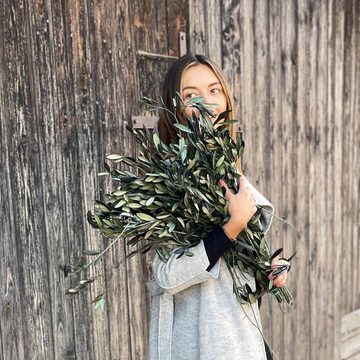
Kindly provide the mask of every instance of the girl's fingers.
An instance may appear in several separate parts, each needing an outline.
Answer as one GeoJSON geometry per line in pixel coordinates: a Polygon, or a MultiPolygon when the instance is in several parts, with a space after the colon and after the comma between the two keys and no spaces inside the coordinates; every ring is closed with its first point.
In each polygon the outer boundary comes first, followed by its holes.
{"type": "Polygon", "coordinates": [[[239,182],[239,189],[242,187],[247,187],[245,188],[249,189],[248,185],[244,177],[242,176],[241,175],[239,182]]]}
{"type": "Polygon", "coordinates": [[[228,200],[233,194],[223,179],[220,179],[218,183],[221,186],[225,188],[225,196],[228,200]]]}

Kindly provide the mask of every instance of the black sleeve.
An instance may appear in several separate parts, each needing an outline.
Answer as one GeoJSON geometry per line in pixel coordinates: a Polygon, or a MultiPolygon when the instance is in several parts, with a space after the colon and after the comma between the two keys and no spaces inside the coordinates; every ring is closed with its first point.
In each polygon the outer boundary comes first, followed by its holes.
{"type": "Polygon", "coordinates": [[[232,247],[235,243],[227,237],[221,226],[216,226],[208,235],[206,239],[204,239],[204,245],[210,264],[206,270],[209,271],[215,264],[225,251],[232,247]]]}

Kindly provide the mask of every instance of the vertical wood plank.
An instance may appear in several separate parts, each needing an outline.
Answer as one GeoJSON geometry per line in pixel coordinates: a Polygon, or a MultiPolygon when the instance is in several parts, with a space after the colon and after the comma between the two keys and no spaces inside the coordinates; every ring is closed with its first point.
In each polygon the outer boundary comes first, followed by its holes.
{"type": "Polygon", "coordinates": [[[354,115],[355,95],[356,97],[358,82],[356,76],[356,34],[358,38],[360,34],[355,32],[356,26],[356,13],[355,2],[344,2],[344,22],[345,26],[344,33],[344,84],[347,84],[344,88],[343,101],[344,110],[343,115],[343,151],[344,155],[343,160],[344,186],[350,190],[343,194],[344,206],[343,210],[344,214],[343,221],[343,235],[344,241],[342,249],[342,278],[343,290],[352,294],[344,299],[343,310],[343,314],[351,312],[354,307],[352,293],[352,289],[356,288],[354,280],[355,277],[353,265],[353,261],[344,261],[344,259],[353,259],[353,242],[349,240],[352,239],[355,226],[352,226],[354,220],[352,215],[355,204],[353,200],[353,182],[356,181],[354,163],[355,138],[354,137],[354,123],[351,121],[354,115]]]}
{"type": "Polygon", "coordinates": [[[290,236],[295,239],[297,254],[293,261],[294,265],[290,273],[290,288],[293,292],[295,299],[295,303],[292,316],[297,325],[293,334],[294,346],[294,353],[292,357],[309,358],[311,339],[309,336],[311,323],[310,310],[309,281],[310,279],[309,266],[309,234],[310,222],[308,206],[309,206],[308,196],[309,190],[309,173],[305,170],[309,167],[310,154],[308,131],[310,124],[309,103],[311,100],[309,94],[309,87],[310,69],[309,58],[310,26],[309,1],[303,0],[298,3],[297,12],[298,25],[297,32],[297,53],[296,57],[297,71],[297,99],[296,97],[297,111],[295,121],[294,146],[294,161],[296,165],[296,171],[294,180],[297,190],[295,194],[294,214],[293,215],[295,230],[290,236]]]}
{"type": "Polygon", "coordinates": [[[32,22],[27,2],[21,2],[14,6],[8,3],[10,26],[13,26],[13,41],[8,49],[14,51],[9,60],[9,65],[14,68],[15,72],[9,74],[8,82],[9,106],[15,110],[9,117],[8,128],[8,139],[9,163],[12,167],[7,170],[12,174],[10,186],[13,194],[12,202],[13,215],[15,219],[14,236],[15,243],[11,245],[17,249],[20,301],[18,305],[22,307],[23,319],[22,329],[24,340],[24,353],[33,354],[34,358],[41,355],[52,358],[54,353],[52,330],[51,305],[48,277],[48,270],[43,201],[44,197],[41,178],[42,174],[42,167],[39,161],[40,157],[39,132],[35,119],[42,116],[39,106],[34,95],[36,90],[34,78],[36,77],[32,64],[34,56],[31,39],[32,22]]]}
{"type": "MultiPolygon", "coordinates": [[[[134,109],[135,87],[135,74],[133,68],[130,64],[134,63],[134,53],[136,49],[132,46],[131,35],[131,20],[128,1],[120,3],[115,2],[112,8],[113,14],[109,29],[112,39],[110,48],[115,76],[113,84],[108,84],[107,89],[99,90],[104,93],[111,91],[114,101],[102,107],[104,112],[113,112],[104,129],[102,146],[99,150],[100,158],[104,161],[105,154],[117,152],[124,153],[128,149],[129,137],[125,128],[131,113],[134,109]]],[[[110,346],[111,357],[117,359],[132,358],[131,341],[131,316],[129,302],[133,300],[129,298],[129,276],[126,261],[121,262],[118,268],[113,270],[112,267],[116,265],[126,256],[125,239],[121,239],[119,243],[111,252],[111,260],[106,263],[106,279],[107,283],[106,290],[106,296],[108,300],[108,306],[107,310],[109,318],[110,346]]],[[[99,181],[100,192],[111,189],[111,183],[105,186],[104,182],[99,181]]],[[[106,26],[108,19],[108,14],[104,13],[101,19],[101,27],[106,26]]],[[[108,65],[104,64],[104,70],[108,65]]]]}
{"type": "MultiPolygon", "coordinates": [[[[294,1],[282,2],[281,9],[281,29],[280,33],[281,39],[281,111],[282,157],[281,178],[282,188],[281,209],[282,217],[289,222],[292,226],[282,226],[282,247],[284,250],[284,256],[288,257],[296,251],[296,238],[293,229],[295,217],[295,196],[297,185],[294,181],[295,170],[294,155],[294,140],[295,130],[294,125],[296,121],[297,113],[297,109],[295,104],[297,96],[297,61],[296,57],[297,35],[296,7],[294,1]]],[[[293,352],[291,346],[293,333],[296,327],[295,320],[290,314],[291,310],[287,307],[283,316],[275,315],[275,318],[283,320],[283,328],[280,334],[276,335],[276,325],[274,328],[274,339],[278,338],[282,338],[283,343],[282,345],[283,349],[279,350],[279,354],[280,358],[288,358],[292,356],[293,352]]]]}
{"type": "MultiPolygon", "coordinates": [[[[167,39],[168,47],[167,51],[170,56],[180,56],[179,41],[179,32],[185,32],[185,37],[187,32],[188,22],[188,0],[179,0],[175,1],[166,1],[167,35],[167,39]]],[[[189,50],[189,44],[187,44],[187,50],[189,50]]]]}
{"type": "Polygon", "coordinates": [[[189,40],[190,38],[189,48],[191,52],[205,55],[209,56],[207,50],[206,43],[208,40],[207,36],[207,32],[205,29],[206,24],[204,8],[203,9],[204,0],[189,0],[189,40]]]}
{"type": "Polygon", "coordinates": [[[222,17],[222,63],[221,61],[222,68],[225,74],[234,98],[235,108],[232,115],[234,119],[239,119],[240,126],[243,126],[241,116],[240,118],[242,98],[240,86],[242,78],[241,67],[240,65],[241,61],[241,55],[240,48],[242,32],[241,33],[242,27],[240,13],[239,1],[226,1],[222,3],[221,11],[222,17]]]}
{"type": "Polygon", "coordinates": [[[24,358],[25,351],[24,336],[24,314],[22,304],[22,286],[18,256],[19,249],[17,236],[18,232],[18,226],[13,210],[13,199],[18,199],[19,194],[13,194],[14,184],[18,180],[14,173],[14,157],[19,138],[24,140],[25,134],[25,128],[19,125],[18,117],[28,115],[29,110],[24,108],[24,102],[19,94],[25,94],[25,85],[15,81],[16,77],[24,74],[24,69],[26,62],[17,43],[25,45],[26,29],[17,25],[18,20],[22,20],[22,26],[26,22],[22,2],[11,10],[10,4],[5,1],[0,3],[0,16],[4,20],[0,27],[0,137],[0,163],[1,171],[0,204],[2,215],[0,222],[3,238],[0,247],[0,270],[3,275],[3,280],[0,285],[1,309],[0,324],[1,351],[0,356],[4,359],[13,359],[24,358]],[[19,137],[12,139],[15,126],[19,137]],[[15,67],[12,62],[14,58],[18,59],[15,67]],[[9,124],[10,120],[14,125],[9,124]]]}
{"type": "Polygon", "coordinates": [[[56,259],[60,262],[49,260],[50,282],[52,305],[54,352],[54,358],[62,358],[66,356],[71,360],[75,355],[75,347],[74,328],[71,304],[65,296],[63,276],[59,269],[59,264],[69,257],[68,248],[68,243],[66,204],[66,197],[64,185],[64,176],[63,167],[64,161],[61,134],[61,121],[66,111],[62,106],[64,99],[57,96],[59,89],[63,88],[64,71],[58,78],[55,54],[59,54],[64,48],[61,44],[64,31],[60,18],[56,18],[60,22],[54,21],[53,10],[49,3],[43,3],[31,8],[31,15],[37,29],[43,29],[36,35],[40,36],[38,43],[33,45],[36,56],[35,62],[38,89],[40,96],[40,104],[45,110],[45,115],[42,120],[40,127],[41,138],[47,141],[41,142],[41,149],[43,168],[43,184],[46,200],[44,206],[46,213],[46,227],[48,244],[49,259],[56,259]],[[50,181],[53,176],[57,181],[50,181]],[[55,33],[60,37],[55,37],[55,33]]]}
{"type": "Polygon", "coordinates": [[[253,137],[253,149],[262,149],[262,151],[254,151],[251,155],[251,160],[256,159],[257,169],[253,168],[252,171],[257,176],[252,176],[253,181],[256,181],[263,193],[267,193],[269,182],[264,180],[268,178],[270,173],[267,159],[268,157],[266,149],[269,149],[269,133],[270,129],[269,108],[270,103],[268,93],[270,76],[269,71],[269,54],[268,33],[269,29],[268,14],[268,2],[264,0],[257,0],[254,5],[254,56],[253,60],[254,78],[254,95],[258,94],[262,94],[261,98],[253,97],[251,106],[254,108],[254,115],[257,120],[256,130],[252,129],[253,137]]]}
{"type": "MultiPolygon", "coordinates": [[[[155,2],[149,0],[147,1],[135,1],[130,3],[130,18],[134,20],[131,30],[132,43],[136,50],[142,50],[153,53],[164,54],[168,53],[169,46],[168,42],[169,38],[167,20],[167,4],[165,0],[155,2]]],[[[133,359],[145,358],[147,348],[148,328],[144,324],[148,325],[149,315],[149,298],[144,285],[149,275],[145,256],[137,256],[127,260],[129,289],[128,298],[131,317],[130,316],[131,329],[131,353],[133,359]]],[[[133,64],[135,65],[133,69],[136,77],[136,91],[133,100],[133,115],[140,115],[140,110],[137,106],[140,96],[145,96],[157,98],[161,95],[162,83],[166,70],[170,66],[170,62],[158,61],[147,59],[135,58],[133,64]]],[[[137,143],[129,137],[125,153],[136,156],[137,152],[137,143]]],[[[173,41],[170,46],[175,46],[173,41]]]]}
{"type": "Polygon", "coordinates": [[[203,10],[205,17],[205,22],[203,31],[206,35],[206,54],[222,68],[222,4],[222,0],[213,0],[209,2],[204,1],[204,6],[203,10]]]}
{"type": "MultiPolygon", "coordinates": [[[[353,81],[354,81],[353,109],[351,119],[353,125],[354,141],[352,152],[354,152],[353,161],[353,174],[360,174],[360,121],[356,121],[356,119],[360,119],[360,34],[360,3],[355,1],[354,2],[354,6],[352,10],[354,18],[354,26],[353,30],[354,36],[354,46],[353,51],[355,54],[355,65],[353,81]]],[[[353,220],[351,224],[355,224],[353,227],[352,241],[353,245],[352,252],[353,261],[352,262],[353,280],[351,286],[353,294],[352,305],[352,310],[360,308],[360,262],[355,260],[360,258],[359,230],[359,226],[355,226],[360,223],[360,213],[355,211],[352,215],[353,220]]],[[[360,180],[355,176],[353,180],[352,187],[353,196],[351,209],[360,209],[360,180]]]]}
{"type": "Polygon", "coordinates": [[[241,96],[241,111],[240,115],[246,149],[244,155],[244,159],[243,163],[244,173],[247,173],[252,182],[256,185],[257,180],[254,173],[251,173],[251,168],[248,164],[253,161],[250,158],[250,154],[256,154],[256,135],[258,126],[255,120],[254,105],[254,75],[254,25],[253,2],[245,1],[240,1],[240,23],[243,26],[240,30],[242,42],[240,42],[241,62],[241,86],[240,90],[241,96]]]}
{"type": "MultiPolygon", "coordinates": [[[[332,7],[333,15],[332,19],[333,23],[332,27],[334,40],[333,53],[333,75],[331,84],[332,102],[333,109],[332,114],[332,122],[334,129],[334,148],[333,146],[334,156],[333,158],[334,164],[333,198],[334,220],[333,226],[334,230],[334,250],[333,265],[334,269],[341,269],[343,242],[348,240],[343,238],[343,218],[342,203],[344,180],[342,164],[343,156],[342,146],[335,146],[342,143],[343,111],[343,80],[344,42],[344,20],[343,1],[335,1],[330,4],[332,7]]],[[[333,280],[334,294],[334,344],[340,343],[340,335],[341,315],[343,311],[343,303],[341,294],[343,294],[341,271],[335,271],[333,280]]],[[[338,345],[334,348],[334,359],[340,358],[340,350],[338,345]]]]}
{"type": "MultiPolygon", "coordinates": [[[[281,2],[274,1],[269,4],[269,57],[270,67],[269,100],[270,104],[269,111],[270,125],[269,142],[269,162],[270,172],[269,185],[270,187],[268,195],[269,200],[274,204],[276,216],[283,218],[282,199],[282,194],[277,185],[282,182],[282,177],[281,172],[283,156],[282,151],[283,136],[282,131],[282,117],[281,113],[282,109],[281,95],[282,81],[281,68],[282,64],[281,57],[281,2]]],[[[261,308],[262,314],[273,350],[279,355],[276,346],[277,340],[274,338],[280,334],[273,325],[273,319],[279,311],[274,301],[271,297],[264,297],[261,308]]],[[[279,219],[274,217],[271,230],[267,235],[268,242],[271,250],[273,252],[282,245],[282,234],[285,227],[279,219]]],[[[279,320],[278,327],[283,326],[279,320]]]]}
{"type": "Polygon", "coordinates": [[[313,236],[310,235],[315,245],[315,250],[312,260],[317,259],[311,265],[315,276],[312,276],[310,282],[314,298],[312,305],[316,318],[314,318],[316,342],[313,347],[314,352],[316,357],[327,357],[327,347],[332,344],[322,340],[329,337],[328,315],[325,310],[327,305],[328,299],[326,295],[327,287],[328,275],[326,271],[327,263],[327,246],[328,240],[327,227],[319,224],[327,224],[327,195],[329,191],[324,183],[318,179],[324,179],[331,174],[327,173],[326,151],[326,136],[327,128],[326,124],[327,114],[327,47],[326,43],[327,37],[327,3],[319,3],[318,9],[314,13],[314,23],[317,22],[316,47],[317,48],[315,57],[318,63],[316,76],[317,80],[316,89],[316,96],[312,99],[316,101],[316,113],[314,131],[311,144],[312,156],[310,170],[312,174],[310,186],[313,185],[314,195],[311,201],[314,212],[310,212],[311,219],[318,219],[318,225],[314,226],[313,236]]]}
{"type": "MultiPolygon", "coordinates": [[[[327,113],[328,115],[327,122],[329,129],[327,136],[327,146],[326,150],[328,155],[328,169],[329,175],[327,178],[326,185],[329,190],[328,195],[328,221],[330,225],[328,228],[328,235],[330,240],[327,245],[328,253],[328,265],[327,270],[329,274],[329,282],[327,287],[328,297],[327,309],[329,326],[333,329],[335,328],[335,312],[337,311],[335,307],[335,300],[338,290],[334,285],[334,256],[336,249],[334,226],[333,225],[336,220],[334,208],[335,203],[334,196],[334,183],[335,173],[334,148],[335,142],[334,138],[335,130],[333,125],[334,113],[333,97],[334,95],[333,89],[334,65],[334,46],[335,42],[334,29],[334,8],[333,3],[329,2],[327,20],[328,24],[327,37],[328,47],[327,56],[328,60],[327,63],[328,71],[327,82],[328,106],[327,113]]],[[[337,347],[335,331],[333,330],[328,339],[329,343],[328,352],[328,359],[337,359],[336,354],[336,349],[337,347]]]]}

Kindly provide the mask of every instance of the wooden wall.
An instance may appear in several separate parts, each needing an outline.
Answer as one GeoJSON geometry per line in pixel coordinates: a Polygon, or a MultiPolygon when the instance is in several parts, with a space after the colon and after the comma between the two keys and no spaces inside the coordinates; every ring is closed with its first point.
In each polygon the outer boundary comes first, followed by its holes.
{"type": "Polygon", "coordinates": [[[295,307],[283,309],[270,299],[263,302],[262,313],[264,329],[280,359],[340,359],[340,328],[342,316],[360,307],[360,248],[359,244],[360,170],[360,2],[356,0],[312,1],[300,0],[212,1],[205,12],[208,1],[190,1],[190,47],[193,51],[202,52],[220,60],[234,90],[238,117],[243,128],[246,146],[244,155],[245,173],[276,206],[276,215],[286,220],[290,225],[275,219],[268,237],[274,249],[283,247],[287,256],[297,251],[288,283],[295,298],[295,307]]]}
{"type": "Polygon", "coordinates": [[[26,0],[5,0],[0,2],[0,111],[1,221],[0,272],[2,276],[0,287],[1,306],[0,325],[0,359],[143,359],[147,342],[148,298],[144,284],[147,272],[145,259],[133,258],[113,271],[112,266],[125,256],[124,246],[117,247],[108,260],[90,271],[90,275],[104,275],[83,293],[73,297],[66,296],[64,290],[81,278],[66,281],[58,265],[78,260],[84,249],[102,249],[107,242],[86,222],[86,212],[97,198],[104,195],[106,185],[96,174],[102,170],[105,153],[116,152],[135,155],[135,145],[124,126],[135,115],[141,114],[137,103],[141,93],[152,96],[158,93],[162,77],[170,62],[139,57],[136,52],[143,51],[174,55],[178,55],[178,32],[186,29],[186,11],[184,0],[169,5],[165,0],[153,1],[78,0],[74,1],[26,0]],[[107,305],[104,311],[96,310],[90,301],[105,290],[107,305]]]}
{"type": "Polygon", "coordinates": [[[108,259],[90,273],[104,276],[83,293],[70,298],[63,292],[72,283],[63,277],[58,265],[80,258],[82,249],[97,249],[108,243],[87,224],[85,215],[95,199],[103,195],[108,185],[95,175],[103,169],[104,154],[116,151],[133,155],[136,150],[124,127],[133,115],[141,115],[137,100],[141,95],[156,96],[159,92],[161,80],[172,59],[158,60],[139,55],[139,51],[178,56],[178,31],[187,31],[190,51],[208,54],[224,68],[235,94],[238,117],[243,127],[246,144],[245,170],[249,177],[276,206],[277,214],[292,225],[286,225],[275,219],[268,237],[275,248],[283,246],[287,255],[297,251],[288,283],[297,301],[294,307],[281,309],[270,299],[263,302],[262,314],[265,331],[280,359],[339,359],[340,317],[360,307],[358,219],[359,215],[360,75],[360,3],[356,0],[221,1],[217,0],[146,1],[86,0],[66,1],[36,0],[3,0],[0,5],[0,191],[1,221],[0,272],[4,278],[0,285],[0,359],[143,359],[146,348],[149,298],[144,285],[149,270],[145,259],[134,258],[122,263],[116,271],[111,268],[128,251],[120,245],[108,259]],[[95,310],[90,301],[105,290],[107,303],[105,311],[95,310]]]}

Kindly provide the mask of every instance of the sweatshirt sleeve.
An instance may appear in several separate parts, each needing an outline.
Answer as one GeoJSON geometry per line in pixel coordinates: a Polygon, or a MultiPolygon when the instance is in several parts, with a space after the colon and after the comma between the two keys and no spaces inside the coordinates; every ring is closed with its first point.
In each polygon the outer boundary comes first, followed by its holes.
{"type": "Polygon", "coordinates": [[[175,294],[191,286],[211,279],[215,279],[219,276],[220,266],[220,261],[218,261],[224,251],[233,244],[226,236],[220,227],[215,227],[209,234],[206,239],[201,240],[199,244],[191,248],[192,256],[183,255],[179,259],[177,254],[173,253],[168,260],[164,263],[156,253],[152,263],[154,277],[157,283],[164,289],[173,294],[175,294]]]}
{"type": "Polygon", "coordinates": [[[269,229],[272,223],[273,218],[274,214],[274,206],[254,187],[248,179],[244,176],[244,177],[248,184],[251,192],[255,199],[255,203],[261,207],[260,224],[261,222],[262,229],[265,234],[269,229]]]}

